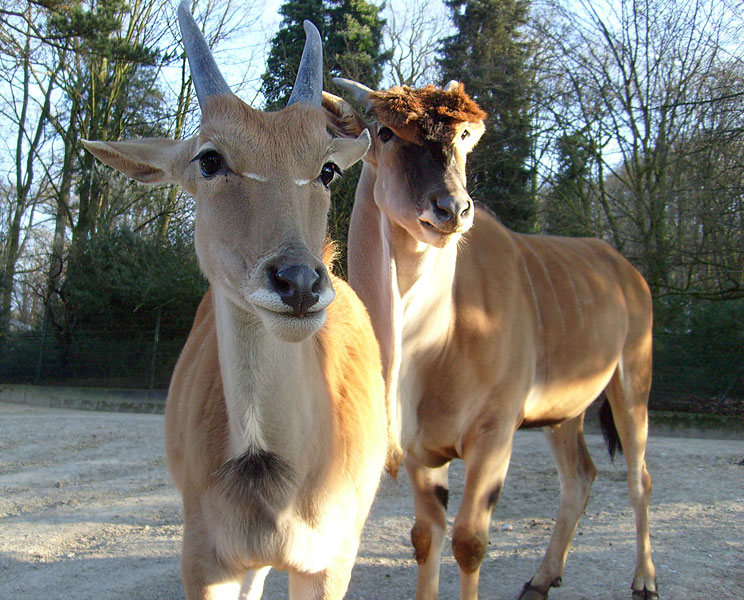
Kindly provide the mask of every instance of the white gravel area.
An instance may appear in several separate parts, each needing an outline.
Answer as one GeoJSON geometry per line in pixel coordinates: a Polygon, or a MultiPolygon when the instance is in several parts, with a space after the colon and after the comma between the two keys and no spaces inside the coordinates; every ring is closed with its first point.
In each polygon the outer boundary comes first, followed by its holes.
{"type": "MultiPolygon", "coordinates": [[[[184,598],[179,576],[179,557],[182,528],[180,496],[169,480],[163,453],[163,417],[159,415],[90,412],[0,404],[0,600],[152,600],[184,598]]],[[[744,441],[689,438],[651,437],[646,458],[654,485],[651,512],[652,543],[662,599],[673,600],[708,598],[740,600],[744,597],[744,441]]],[[[556,512],[559,489],[556,472],[540,430],[517,432],[507,484],[493,516],[490,547],[482,569],[479,596],[484,600],[513,599],[536,568],[546,546],[556,512]]],[[[551,600],[629,600],[635,553],[633,519],[628,499],[623,458],[610,463],[600,435],[587,435],[587,442],[598,470],[592,496],[569,555],[563,586],[550,592],[551,600]]],[[[415,564],[408,538],[414,510],[404,473],[396,482],[385,476],[367,524],[347,599],[410,600],[415,594],[415,564]]],[[[443,561],[440,598],[457,599],[457,568],[447,542],[443,561]]],[[[454,515],[462,492],[463,464],[456,460],[450,471],[450,520],[454,515]]],[[[277,600],[287,599],[285,574],[270,574],[263,598],[277,600]]]]}

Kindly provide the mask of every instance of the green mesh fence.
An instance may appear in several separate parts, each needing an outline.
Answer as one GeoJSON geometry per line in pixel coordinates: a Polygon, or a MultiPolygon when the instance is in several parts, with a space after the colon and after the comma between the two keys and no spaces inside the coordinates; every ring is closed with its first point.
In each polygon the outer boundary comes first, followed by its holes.
{"type": "MultiPolygon", "coordinates": [[[[62,340],[50,333],[45,336],[40,332],[16,333],[0,343],[0,383],[10,383],[148,389],[164,389],[168,387],[173,368],[187,337],[192,315],[187,320],[182,314],[163,314],[159,324],[154,314],[146,329],[141,322],[136,330],[117,329],[110,325],[103,334],[89,331],[75,333],[69,340],[62,340]]],[[[739,342],[742,323],[729,322],[728,332],[711,332],[708,328],[659,333],[654,338],[654,371],[650,407],[657,410],[670,410],[744,416],[744,345],[739,342]]]]}
{"type": "Polygon", "coordinates": [[[12,335],[4,343],[0,342],[0,383],[13,383],[94,387],[152,389],[164,389],[168,387],[173,369],[187,337],[188,329],[179,336],[161,337],[157,329],[148,332],[136,331],[109,330],[104,335],[94,332],[78,332],[65,340],[40,332],[32,332],[12,335]]]}

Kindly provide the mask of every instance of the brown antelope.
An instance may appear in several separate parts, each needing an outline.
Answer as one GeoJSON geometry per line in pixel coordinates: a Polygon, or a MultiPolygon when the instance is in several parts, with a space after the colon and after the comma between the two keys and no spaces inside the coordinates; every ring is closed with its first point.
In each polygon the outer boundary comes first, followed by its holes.
{"type": "Polygon", "coordinates": [[[387,451],[387,420],[378,346],[365,307],[346,284],[330,274],[323,261],[330,184],[338,172],[362,158],[370,143],[366,131],[355,140],[331,136],[328,117],[321,106],[322,50],[318,30],[305,22],[308,37],[289,106],[274,114],[251,109],[230,92],[184,2],[179,6],[179,21],[202,115],[199,135],[193,139],[86,142],[86,147],[105,163],[144,183],[177,182],[196,198],[195,244],[200,265],[210,284],[173,375],[166,407],[166,452],[171,473],[183,496],[184,524],[182,578],[188,599],[259,599],[270,566],[289,571],[289,596],[293,599],[341,599],[346,590],[364,522],[375,494],[387,451]]]}
{"type": "Polygon", "coordinates": [[[489,211],[473,203],[465,188],[465,158],[483,133],[485,115],[457,81],[440,88],[372,90],[354,82],[338,80],[377,120],[367,125],[342,99],[326,94],[323,102],[350,136],[368,128],[374,141],[365,159],[351,220],[348,260],[349,281],[367,307],[381,347],[384,376],[397,421],[395,428],[413,489],[416,521],[410,533],[418,566],[417,600],[437,599],[440,556],[444,538],[448,463],[456,457],[465,460],[466,477],[462,503],[452,526],[452,550],[460,569],[460,599],[477,599],[479,570],[487,548],[490,517],[505,480],[515,430],[521,427],[543,427],[560,475],[561,495],[557,522],[542,564],[521,592],[522,600],[546,599],[550,587],[560,584],[570,542],[587,501],[595,470],[583,438],[584,411],[604,391],[609,400],[606,421],[625,452],[631,501],[635,512],[638,547],[632,596],[647,599],[658,598],[649,541],[648,510],[651,485],[644,458],[647,433],[647,402],[651,378],[652,305],[645,279],[621,256],[602,241],[516,234],[505,228],[489,211]]]}

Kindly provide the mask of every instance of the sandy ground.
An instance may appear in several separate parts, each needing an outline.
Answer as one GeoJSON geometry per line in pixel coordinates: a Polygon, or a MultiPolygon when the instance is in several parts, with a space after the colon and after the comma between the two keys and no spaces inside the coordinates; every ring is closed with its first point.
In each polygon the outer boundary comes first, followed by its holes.
{"type": "MultiPolygon", "coordinates": [[[[0,600],[183,599],[179,576],[181,501],[167,474],[163,454],[163,416],[155,415],[83,412],[0,404],[0,600]]],[[[739,600],[744,598],[744,441],[652,437],[646,457],[654,483],[651,517],[653,547],[662,598],[669,600],[708,598],[739,600]]],[[[481,599],[513,599],[537,566],[546,545],[557,507],[558,483],[542,434],[538,431],[518,432],[506,488],[493,515],[490,549],[481,569],[481,599]]],[[[622,459],[611,465],[600,436],[590,435],[587,440],[599,472],[593,493],[570,553],[563,586],[550,592],[551,600],[628,600],[634,561],[634,535],[622,459]]],[[[384,478],[368,522],[347,598],[396,600],[414,598],[415,566],[408,540],[413,510],[404,474],[398,482],[384,478]]],[[[447,542],[442,571],[441,598],[457,598],[457,570],[447,542]]],[[[271,572],[263,598],[286,599],[286,574],[271,572]]],[[[452,464],[450,516],[459,504],[463,474],[461,461],[452,464]]]]}

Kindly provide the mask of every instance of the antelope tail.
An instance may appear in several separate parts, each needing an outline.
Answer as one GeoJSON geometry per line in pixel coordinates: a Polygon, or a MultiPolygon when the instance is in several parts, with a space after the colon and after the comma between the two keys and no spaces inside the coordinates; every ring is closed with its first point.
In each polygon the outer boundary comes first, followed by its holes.
{"type": "Polygon", "coordinates": [[[602,432],[611,460],[614,461],[616,451],[623,453],[622,445],[617,431],[609,402],[605,395],[599,411],[599,419],[602,432]]]}

